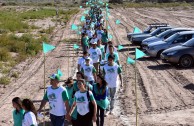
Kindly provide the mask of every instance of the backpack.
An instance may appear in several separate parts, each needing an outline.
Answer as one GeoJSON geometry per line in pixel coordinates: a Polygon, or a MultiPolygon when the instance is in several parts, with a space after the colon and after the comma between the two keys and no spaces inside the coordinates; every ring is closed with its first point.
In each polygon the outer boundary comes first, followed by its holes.
{"type": "Polygon", "coordinates": [[[94,114],[94,106],[90,99],[89,91],[87,91],[87,96],[89,103],[89,115],[91,116],[89,116],[92,120],[92,118],[94,114]]]}

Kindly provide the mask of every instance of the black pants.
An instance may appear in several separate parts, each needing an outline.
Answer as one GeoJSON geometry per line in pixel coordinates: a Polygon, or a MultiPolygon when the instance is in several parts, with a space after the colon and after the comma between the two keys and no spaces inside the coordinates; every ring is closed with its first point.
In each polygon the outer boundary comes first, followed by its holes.
{"type": "Polygon", "coordinates": [[[103,109],[99,106],[97,106],[97,118],[96,125],[99,126],[104,126],[104,109],[103,109]]]}
{"type": "Polygon", "coordinates": [[[84,114],[84,116],[79,114],[79,112],[77,115],[76,126],[93,126],[92,118],[88,112],[85,116],[84,114]]]}

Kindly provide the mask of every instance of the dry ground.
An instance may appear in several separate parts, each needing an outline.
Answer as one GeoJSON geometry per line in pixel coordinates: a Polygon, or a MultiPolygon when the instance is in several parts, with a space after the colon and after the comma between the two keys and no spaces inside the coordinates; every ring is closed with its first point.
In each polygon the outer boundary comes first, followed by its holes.
{"type": "MultiPolygon", "coordinates": [[[[139,113],[138,117],[139,125],[144,126],[178,126],[176,125],[185,126],[187,125],[194,126],[194,103],[193,99],[194,87],[194,78],[193,76],[194,72],[193,68],[187,69],[182,69],[166,64],[164,64],[158,59],[146,57],[139,60],[137,64],[138,77],[137,81],[138,97],[138,103],[139,113]]],[[[133,65],[126,65],[127,56],[134,57],[134,53],[135,47],[131,46],[126,37],[127,32],[132,31],[134,25],[142,29],[146,27],[146,24],[156,22],[168,22],[171,26],[194,27],[194,16],[193,9],[189,8],[179,8],[157,9],[158,8],[127,9],[121,8],[123,9],[115,9],[111,10],[111,15],[108,23],[111,28],[110,33],[113,33],[113,40],[116,45],[122,44],[125,48],[120,53],[120,58],[123,69],[124,88],[118,90],[117,96],[116,107],[113,115],[109,115],[105,120],[105,126],[124,126],[135,125],[135,101],[134,78],[134,72],[135,70],[133,65]],[[117,19],[121,20],[121,25],[116,25],[114,21],[117,19]]],[[[35,58],[31,59],[26,62],[19,65],[24,70],[19,79],[18,79],[5,88],[1,87],[0,104],[0,126],[13,126],[11,112],[13,109],[11,103],[11,99],[16,96],[24,98],[27,97],[36,101],[36,105],[41,104],[38,101],[42,99],[43,93],[43,54],[41,54],[35,58]]],[[[59,68],[64,72],[63,80],[68,77],[68,68],[69,66],[69,76],[74,76],[76,68],[77,54],[72,49],[72,44],[78,40],[72,40],[71,44],[59,41],[65,38],[68,39],[77,39],[78,37],[74,32],[70,31],[70,26],[72,23],[79,24],[79,20],[81,16],[81,12],[72,18],[72,19],[64,30],[59,27],[55,30],[56,34],[52,38],[52,44],[57,46],[55,50],[47,55],[46,66],[46,76],[54,72],[59,68]],[[70,61],[68,66],[68,59],[70,61]]],[[[47,78],[46,80],[47,84],[49,84],[47,78]]]]}

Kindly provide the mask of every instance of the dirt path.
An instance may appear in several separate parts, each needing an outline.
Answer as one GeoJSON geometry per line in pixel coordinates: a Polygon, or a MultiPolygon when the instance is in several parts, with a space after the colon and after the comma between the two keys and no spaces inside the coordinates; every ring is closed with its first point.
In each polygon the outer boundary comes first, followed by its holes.
{"type": "MultiPolygon", "coordinates": [[[[194,102],[193,98],[194,94],[194,76],[194,69],[180,69],[167,64],[163,64],[159,59],[145,57],[139,60],[137,64],[137,85],[138,93],[139,125],[144,126],[162,126],[171,125],[175,126],[180,125],[194,125],[194,119],[192,118],[194,115],[194,102]]],[[[113,36],[113,40],[116,45],[122,44],[125,48],[120,51],[120,59],[123,70],[124,89],[119,88],[117,94],[116,107],[113,112],[114,114],[105,118],[105,126],[124,126],[135,125],[135,107],[134,72],[135,70],[133,65],[127,65],[126,62],[128,56],[133,58],[135,47],[130,45],[130,43],[126,37],[126,33],[133,30],[133,27],[136,26],[142,29],[146,27],[146,24],[160,21],[161,22],[167,22],[174,26],[189,27],[194,27],[194,23],[192,9],[185,9],[187,10],[169,8],[169,9],[144,8],[142,9],[121,9],[111,10],[111,15],[108,23],[112,29],[109,31],[113,36]],[[121,20],[121,25],[116,25],[115,22],[117,19],[121,20]]],[[[13,97],[18,96],[24,98],[28,97],[36,101],[36,105],[40,104],[43,94],[43,55],[41,54],[35,58],[28,60],[28,62],[22,63],[19,67],[24,70],[20,78],[5,88],[0,88],[1,93],[0,96],[0,126],[9,126],[13,125],[11,112],[13,108],[12,109],[11,101],[13,97]]],[[[81,16],[81,13],[75,15],[65,28],[58,27],[56,30],[56,34],[52,37],[52,44],[57,46],[56,49],[47,55],[46,66],[46,76],[48,76],[56,71],[59,67],[64,74],[62,79],[66,79],[68,76],[68,67],[69,69],[69,76],[73,76],[76,70],[77,54],[72,48],[73,44],[77,42],[78,37],[75,32],[70,31],[70,26],[72,23],[79,24],[79,19],[81,16]],[[71,43],[59,42],[64,39],[71,40],[71,43]],[[67,64],[69,59],[69,65],[67,64]]],[[[49,80],[47,79],[47,85],[49,80]]]]}

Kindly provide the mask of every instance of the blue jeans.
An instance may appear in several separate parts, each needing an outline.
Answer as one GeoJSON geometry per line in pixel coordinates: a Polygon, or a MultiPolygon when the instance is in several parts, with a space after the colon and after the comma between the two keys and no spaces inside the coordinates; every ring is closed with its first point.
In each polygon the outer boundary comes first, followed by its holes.
{"type": "Polygon", "coordinates": [[[112,87],[114,88],[108,88],[108,95],[110,103],[110,111],[112,111],[114,107],[115,97],[116,91],[116,87],[112,87]]]}
{"type": "Polygon", "coordinates": [[[65,122],[65,115],[63,116],[56,116],[52,114],[50,114],[50,118],[51,120],[52,126],[64,126],[65,122]]]}

